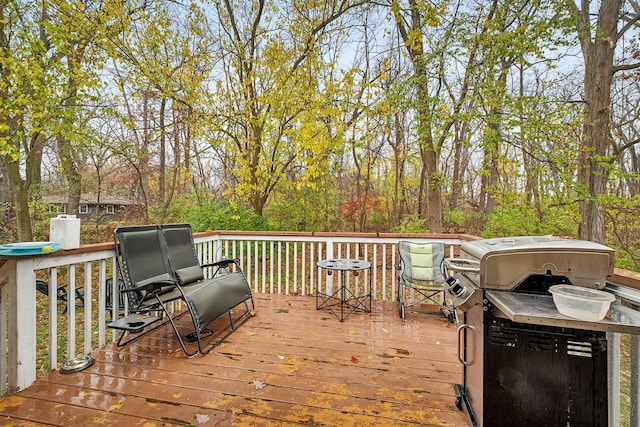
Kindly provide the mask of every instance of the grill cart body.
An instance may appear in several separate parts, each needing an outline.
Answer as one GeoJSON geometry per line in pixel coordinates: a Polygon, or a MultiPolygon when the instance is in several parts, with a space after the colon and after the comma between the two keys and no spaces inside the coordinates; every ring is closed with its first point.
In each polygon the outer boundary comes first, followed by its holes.
{"type": "Polygon", "coordinates": [[[608,421],[607,382],[607,332],[640,333],[640,319],[637,312],[615,303],[602,321],[585,321],[564,316],[558,312],[548,290],[550,286],[561,284],[603,289],[614,268],[614,251],[608,247],[590,242],[544,236],[524,236],[509,238],[487,239],[464,243],[461,247],[460,259],[447,260],[449,270],[455,272],[449,292],[462,320],[458,328],[458,356],[464,367],[463,383],[455,386],[458,407],[466,411],[473,426],[543,425],[588,426],[606,426],[608,421]]]}

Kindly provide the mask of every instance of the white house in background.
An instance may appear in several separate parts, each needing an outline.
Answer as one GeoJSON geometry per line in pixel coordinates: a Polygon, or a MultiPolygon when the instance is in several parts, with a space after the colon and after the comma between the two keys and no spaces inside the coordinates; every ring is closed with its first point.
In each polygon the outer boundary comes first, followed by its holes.
{"type": "MultiPolygon", "coordinates": [[[[118,219],[129,216],[135,212],[136,207],[136,203],[126,198],[110,195],[100,195],[99,202],[97,195],[93,193],[81,194],[79,207],[78,218],[83,219],[89,219],[99,213],[109,215],[114,215],[114,219],[118,219]]],[[[62,214],[67,213],[67,196],[52,195],[43,197],[43,202],[49,206],[49,211],[52,213],[62,214]]]]}

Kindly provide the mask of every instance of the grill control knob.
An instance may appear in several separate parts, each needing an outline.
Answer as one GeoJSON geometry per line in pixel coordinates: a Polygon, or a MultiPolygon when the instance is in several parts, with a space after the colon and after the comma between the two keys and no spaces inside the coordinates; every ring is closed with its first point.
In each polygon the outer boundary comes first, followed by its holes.
{"type": "Polygon", "coordinates": [[[460,284],[458,280],[452,277],[450,277],[446,280],[449,285],[448,291],[453,295],[455,295],[459,297],[463,297],[465,293],[466,289],[461,285],[460,284]]]}

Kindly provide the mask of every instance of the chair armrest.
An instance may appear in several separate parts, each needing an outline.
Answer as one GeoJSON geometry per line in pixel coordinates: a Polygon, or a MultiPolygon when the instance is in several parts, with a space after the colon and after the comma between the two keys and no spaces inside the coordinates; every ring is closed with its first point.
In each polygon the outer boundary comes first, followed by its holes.
{"type": "Polygon", "coordinates": [[[121,289],[120,292],[123,293],[145,291],[153,293],[155,291],[157,291],[167,286],[177,286],[177,282],[170,280],[161,281],[144,284],[133,288],[125,289],[121,289]]]}
{"type": "Polygon", "coordinates": [[[152,292],[156,292],[160,290],[165,287],[170,286],[174,287],[178,285],[178,284],[169,274],[166,273],[156,276],[136,282],[133,287],[120,291],[122,292],[141,291],[152,292]]]}
{"type": "Polygon", "coordinates": [[[226,267],[230,264],[234,263],[239,265],[239,259],[234,258],[230,258],[228,259],[224,259],[216,261],[212,263],[204,264],[202,266],[203,268],[208,267],[217,267],[224,268],[226,267]]]}

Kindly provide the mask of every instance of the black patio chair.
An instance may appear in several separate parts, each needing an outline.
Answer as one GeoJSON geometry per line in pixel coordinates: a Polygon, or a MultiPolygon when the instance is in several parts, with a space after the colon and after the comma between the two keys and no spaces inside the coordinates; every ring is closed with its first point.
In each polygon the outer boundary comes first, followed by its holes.
{"type": "MultiPolygon", "coordinates": [[[[68,298],[67,285],[65,284],[57,287],[56,295],[56,299],[64,303],[62,311],[59,312],[62,314],[66,314],[68,310],[68,298]]],[[[37,291],[38,291],[48,297],[49,295],[49,284],[46,280],[36,279],[36,283],[35,283],[37,291]]],[[[75,288],[75,297],[76,305],[81,307],[84,306],[84,293],[80,290],[83,288],[75,288]]]]}

